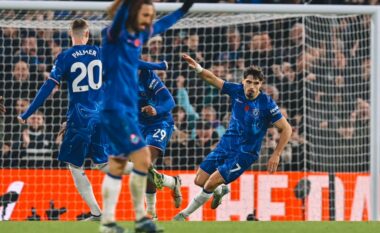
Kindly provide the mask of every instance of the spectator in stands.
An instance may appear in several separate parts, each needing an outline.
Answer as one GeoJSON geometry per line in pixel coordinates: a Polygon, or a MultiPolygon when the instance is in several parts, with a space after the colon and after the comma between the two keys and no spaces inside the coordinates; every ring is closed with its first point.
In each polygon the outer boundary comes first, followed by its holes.
{"type": "Polygon", "coordinates": [[[201,111],[201,120],[206,122],[210,122],[212,125],[212,127],[217,134],[218,138],[220,138],[225,133],[226,129],[222,124],[217,118],[217,113],[213,106],[211,105],[207,105],[203,107],[201,111]]]}
{"type": "Polygon", "coordinates": [[[181,106],[177,106],[173,108],[172,112],[175,125],[175,129],[172,135],[172,141],[175,142],[182,143],[186,143],[189,137],[188,133],[189,131],[187,116],[184,108],[180,107],[181,106]]]}
{"type": "Polygon", "coordinates": [[[155,36],[149,39],[148,43],[147,43],[149,55],[151,56],[152,60],[152,61],[156,62],[165,60],[165,56],[162,52],[163,44],[163,40],[162,36],[158,35],[155,36]]]}
{"type": "Polygon", "coordinates": [[[54,61],[58,55],[62,52],[62,48],[61,46],[54,42],[53,41],[51,45],[52,57],[54,61]]]}
{"type": "Polygon", "coordinates": [[[262,86],[262,90],[272,98],[276,103],[280,103],[279,96],[280,94],[278,90],[274,85],[265,84],[262,86]]]}
{"type": "Polygon", "coordinates": [[[200,38],[196,30],[191,30],[186,36],[183,40],[183,46],[179,46],[174,50],[173,63],[173,69],[181,72],[173,75],[176,77],[180,74],[186,77],[187,83],[187,89],[189,92],[191,98],[190,99],[191,103],[194,104],[196,103],[193,97],[197,95],[196,88],[193,87],[198,87],[202,86],[202,83],[198,82],[195,76],[192,72],[188,72],[188,65],[181,62],[180,63],[182,54],[186,53],[191,55],[199,62],[203,64],[204,60],[203,53],[199,49],[200,38]]]}
{"type": "Polygon", "coordinates": [[[363,168],[360,170],[364,170],[368,169],[368,164],[370,152],[369,150],[370,134],[370,106],[369,101],[358,98],[357,101],[355,110],[351,114],[351,123],[354,128],[354,134],[355,140],[352,145],[354,145],[354,152],[357,156],[356,160],[360,162],[363,168]]]}
{"type": "MultiPolygon", "coordinates": [[[[229,97],[225,95],[220,95],[218,89],[210,85],[204,86],[204,82],[202,80],[202,87],[201,89],[198,85],[197,94],[198,98],[202,98],[202,100],[198,100],[199,107],[200,106],[204,105],[202,104],[209,105],[213,105],[216,111],[222,115],[223,115],[227,112],[229,105],[229,97]]],[[[211,66],[209,70],[215,74],[218,77],[222,78],[223,80],[230,81],[236,80],[239,77],[232,77],[232,76],[228,71],[227,64],[224,64],[216,62],[211,66]]],[[[241,79],[236,81],[241,82],[241,79]]]]}
{"type": "MultiPolygon", "coordinates": [[[[172,112],[174,121],[174,130],[172,134],[171,140],[169,141],[169,145],[167,146],[166,155],[162,162],[167,166],[166,169],[170,168],[173,169],[180,169],[179,165],[181,158],[186,156],[187,147],[187,143],[189,139],[189,132],[191,131],[189,128],[189,122],[186,115],[185,109],[178,105],[173,108],[172,112]]],[[[160,160],[156,163],[159,164],[160,160]]]]}
{"type": "Polygon", "coordinates": [[[0,31],[0,45],[1,43],[0,50],[0,69],[6,76],[10,76],[9,74],[11,73],[12,67],[12,56],[15,52],[16,48],[19,48],[20,44],[20,37],[19,30],[13,27],[2,27],[0,31]]]}
{"type": "Polygon", "coordinates": [[[38,82],[30,79],[31,75],[29,69],[29,65],[23,61],[19,61],[13,65],[12,75],[12,79],[2,82],[3,87],[0,90],[4,92],[4,94],[0,94],[3,95],[6,101],[6,106],[14,106],[14,104],[7,102],[10,101],[10,102],[19,98],[26,98],[31,93],[35,92],[38,86],[38,82]]]}
{"type": "Polygon", "coordinates": [[[46,132],[45,129],[46,128],[45,121],[45,117],[43,113],[38,111],[27,119],[28,128],[22,132],[22,145],[25,150],[26,154],[28,158],[34,157],[34,159],[43,158],[41,159],[48,158],[52,158],[53,148],[55,147],[53,135],[46,132]]]}
{"type": "Polygon", "coordinates": [[[241,36],[239,31],[238,28],[234,27],[229,27],[226,31],[226,38],[227,36],[226,43],[225,44],[224,42],[220,52],[219,52],[214,60],[226,62],[228,63],[228,68],[233,69],[240,69],[242,68],[240,62],[239,64],[239,59],[241,62],[244,56],[243,51],[243,45],[241,42],[241,36]]]}
{"type": "Polygon", "coordinates": [[[195,122],[199,118],[199,114],[195,111],[194,107],[190,104],[189,94],[186,88],[185,87],[185,78],[181,75],[179,75],[176,80],[177,87],[176,102],[178,106],[182,107],[185,111],[187,118],[187,119],[191,124],[191,122],[195,122]]]}
{"type": "Polygon", "coordinates": [[[39,58],[37,53],[38,51],[37,43],[37,39],[36,37],[31,35],[27,35],[22,41],[21,46],[21,50],[17,51],[14,55],[15,55],[15,59],[18,59],[25,62],[33,68],[32,71],[34,71],[34,68],[38,68],[38,71],[45,71],[45,67],[43,63],[39,58]]]}
{"type": "Polygon", "coordinates": [[[248,66],[255,65],[263,68],[264,73],[269,75],[271,66],[274,64],[274,58],[280,57],[275,54],[272,43],[272,40],[268,32],[260,32],[252,36],[247,48],[244,56],[245,58],[245,67],[250,67],[248,66]]]}
{"type": "Polygon", "coordinates": [[[296,57],[300,55],[303,50],[305,30],[304,24],[300,23],[295,23],[292,27],[289,34],[289,43],[286,47],[284,54],[286,57],[288,62],[289,62],[293,65],[294,65],[296,61],[296,57]]]}
{"type": "Polygon", "coordinates": [[[0,80],[0,96],[4,96],[4,102],[5,106],[10,106],[7,112],[6,117],[14,117],[10,115],[15,112],[16,101],[21,98],[22,99],[27,98],[31,94],[35,94],[38,86],[38,82],[32,81],[30,79],[30,75],[29,68],[28,64],[23,61],[19,61],[13,65],[12,72],[12,78],[7,78],[0,80]]]}
{"type": "Polygon", "coordinates": [[[186,157],[181,157],[180,164],[188,165],[185,167],[188,169],[196,169],[199,164],[203,161],[204,156],[208,155],[212,151],[216,145],[218,141],[218,136],[214,132],[211,122],[199,121],[196,124],[196,138],[189,141],[187,145],[187,153],[186,157]]]}

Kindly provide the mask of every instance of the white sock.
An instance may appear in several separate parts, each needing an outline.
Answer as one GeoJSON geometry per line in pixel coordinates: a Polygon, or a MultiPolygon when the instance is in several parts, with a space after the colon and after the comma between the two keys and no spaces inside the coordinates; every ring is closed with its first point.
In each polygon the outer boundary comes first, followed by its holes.
{"type": "Polygon", "coordinates": [[[222,193],[222,186],[224,185],[220,185],[218,186],[216,187],[218,188],[215,188],[214,192],[219,195],[222,193]]]}
{"type": "Polygon", "coordinates": [[[101,220],[102,224],[105,224],[115,222],[115,215],[116,207],[121,189],[122,184],[122,180],[121,177],[113,176],[109,174],[106,174],[104,178],[102,186],[103,206],[103,212],[101,220]]]}
{"type": "Polygon", "coordinates": [[[135,211],[136,218],[136,222],[137,221],[144,217],[146,214],[144,206],[144,198],[146,189],[147,181],[147,174],[143,172],[138,171],[134,169],[133,169],[131,174],[130,177],[129,184],[133,203],[135,211]]]}
{"type": "Polygon", "coordinates": [[[85,202],[86,202],[90,209],[92,215],[98,216],[101,215],[101,211],[94,195],[92,187],[90,182],[83,169],[72,166],[69,165],[69,170],[70,170],[76,187],[79,193],[85,202]]]}
{"type": "Polygon", "coordinates": [[[171,188],[169,189],[174,189],[175,185],[175,179],[174,177],[163,174],[162,173],[163,179],[163,186],[166,187],[171,188]]]}
{"type": "MultiPolygon", "coordinates": [[[[131,172],[133,168],[133,163],[128,161],[124,169],[123,175],[124,174],[125,174],[129,175],[131,172]]],[[[109,165],[108,163],[102,167],[99,167],[99,169],[105,173],[109,173],[109,165]]]]}
{"type": "Polygon", "coordinates": [[[202,191],[198,194],[196,196],[189,204],[185,209],[180,212],[183,214],[186,218],[201,206],[209,200],[212,195],[212,193],[206,193],[202,188],[202,191]]]}
{"type": "Polygon", "coordinates": [[[153,217],[157,216],[156,215],[156,193],[146,193],[147,212],[149,214],[153,217]]]}

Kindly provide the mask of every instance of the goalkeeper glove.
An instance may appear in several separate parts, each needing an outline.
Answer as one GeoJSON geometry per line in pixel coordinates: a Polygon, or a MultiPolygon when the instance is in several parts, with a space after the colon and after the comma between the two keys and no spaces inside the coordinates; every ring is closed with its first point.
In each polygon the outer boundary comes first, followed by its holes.
{"type": "Polygon", "coordinates": [[[187,13],[192,6],[194,2],[194,0],[185,0],[185,1],[182,6],[181,9],[183,12],[187,13]]]}

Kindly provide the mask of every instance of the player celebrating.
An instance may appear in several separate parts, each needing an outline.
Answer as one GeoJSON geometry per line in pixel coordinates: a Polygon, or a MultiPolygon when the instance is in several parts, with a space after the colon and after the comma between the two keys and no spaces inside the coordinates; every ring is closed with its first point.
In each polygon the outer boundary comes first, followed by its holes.
{"type": "Polygon", "coordinates": [[[82,167],[85,157],[90,156],[93,162],[98,166],[103,167],[107,161],[106,144],[104,137],[100,134],[99,119],[99,111],[100,89],[102,85],[102,63],[100,59],[100,49],[96,46],[86,45],[89,38],[89,26],[86,20],[80,19],[76,19],[71,24],[71,30],[70,30],[73,47],[59,54],[51,71],[50,76],[40,89],[32,103],[25,112],[18,117],[20,123],[25,123],[27,118],[33,114],[43,103],[53,90],[59,84],[64,80],[68,82],[68,90],[70,94],[69,107],[67,114],[67,123],[61,131],[65,131],[64,139],[61,146],[58,160],[68,163],[68,167],[71,172],[75,185],[80,194],[90,208],[92,217],[88,220],[100,220],[101,211],[93,194],[92,187],[82,167]]]}
{"type": "MultiPolygon", "coordinates": [[[[160,155],[164,155],[167,143],[170,139],[174,127],[174,123],[171,112],[172,109],[175,105],[174,99],[169,91],[162,82],[155,72],[147,69],[141,69],[139,76],[139,107],[141,110],[139,114],[139,118],[140,128],[148,146],[151,154],[153,163],[160,155]]],[[[151,168],[150,171],[151,179],[148,179],[148,183],[146,192],[147,210],[148,214],[157,220],[156,207],[156,188],[160,189],[164,186],[172,189],[172,195],[174,199],[174,204],[177,209],[182,203],[182,197],[180,188],[181,182],[179,176],[173,177],[158,173],[152,170],[151,168]],[[150,180],[160,180],[162,182],[156,184],[150,180]]]]}
{"type": "Polygon", "coordinates": [[[265,77],[262,72],[258,67],[249,67],[244,71],[243,80],[241,84],[227,82],[216,76],[208,70],[204,69],[190,57],[187,55],[183,55],[183,59],[188,63],[190,68],[194,69],[200,76],[204,80],[220,90],[222,94],[226,94],[231,97],[232,105],[232,112],[229,127],[214,150],[205,158],[197,172],[195,179],[195,184],[203,188],[201,192],[190,202],[188,206],[174,217],[174,220],[183,221],[191,214],[214,195],[212,206],[214,209],[219,205],[222,197],[227,191],[222,184],[229,184],[235,180],[257,160],[263,139],[268,128],[272,124],[276,126],[281,132],[280,138],[275,150],[268,161],[268,171],[271,173],[275,172],[279,163],[280,156],[291,135],[292,130],[286,119],[282,115],[276,103],[267,95],[259,90],[265,77]]]}
{"type": "Polygon", "coordinates": [[[150,154],[136,122],[138,122],[138,107],[136,101],[138,97],[138,60],[141,54],[142,46],[150,37],[165,31],[176,22],[189,10],[194,1],[186,0],[182,7],[178,10],[152,24],[155,14],[153,3],[149,0],[115,0],[109,11],[110,16],[115,15],[111,26],[102,31],[102,59],[104,67],[105,82],[104,87],[104,95],[101,114],[103,120],[102,127],[110,140],[111,155],[109,159],[110,172],[104,178],[102,187],[103,203],[103,209],[101,232],[124,232],[123,228],[115,224],[115,211],[118,198],[121,188],[121,178],[128,159],[132,161],[134,167],[129,179],[130,188],[136,219],[135,232],[158,232],[156,225],[146,216],[144,205],[144,195],[146,190],[147,176],[148,169],[151,164],[150,154]]]}

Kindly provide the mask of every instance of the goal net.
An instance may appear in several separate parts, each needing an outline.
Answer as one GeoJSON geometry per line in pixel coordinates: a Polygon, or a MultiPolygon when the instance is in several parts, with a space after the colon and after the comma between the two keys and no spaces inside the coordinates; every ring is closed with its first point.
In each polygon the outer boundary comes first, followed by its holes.
{"type": "MultiPolygon", "coordinates": [[[[293,136],[282,154],[278,173],[269,176],[266,164],[278,141],[280,132],[275,128],[270,128],[263,142],[260,157],[250,170],[230,186],[231,192],[216,211],[210,209],[209,204],[192,215],[190,220],[243,220],[247,218],[265,220],[367,220],[369,212],[369,162],[370,134],[369,127],[370,105],[370,15],[318,15],[227,13],[190,13],[166,33],[151,39],[144,48],[142,58],[148,61],[167,60],[170,70],[157,72],[171,92],[177,104],[173,111],[176,128],[164,157],[159,159],[156,165],[159,170],[170,175],[180,175],[183,182],[184,208],[199,190],[193,183],[196,169],[203,159],[214,147],[228,127],[230,116],[230,100],[196,76],[181,59],[181,54],[187,53],[219,77],[232,82],[241,82],[244,69],[251,65],[259,65],[263,70],[266,78],[263,90],[275,100],[293,128],[293,136]]],[[[91,29],[90,44],[100,45],[100,30],[109,23],[106,19],[104,11],[51,10],[18,10],[0,9],[0,96],[4,97],[7,112],[0,116],[0,220],[72,220],[84,218],[89,210],[75,188],[70,174],[65,165],[56,160],[61,140],[57,135],[61,123],[66,119],[67,102],[68,95],[65,83],[54,91],[37,113],[30,118],[25,126],[17,123],[17,116],[25,110],[50,72],[55,56],[72,45],[67,31],[71,20],[80,16],[90,21],[91,29]]],[[[158,219],[169,220],[180,210],[174,208],[169,190],[158,191],[158,219]]],[[[133,220],[132,204],[129,197],[127,177],[125,177],[116,217],[121,220],[133,220]]],[[[91,161],[85,161],[86,172],[92,184],[97,200],[101,202],[101,185],[103,173],[91,167],[91,161]]],[[[158,12],[158,18],[166,13],[158,12]]]]}

